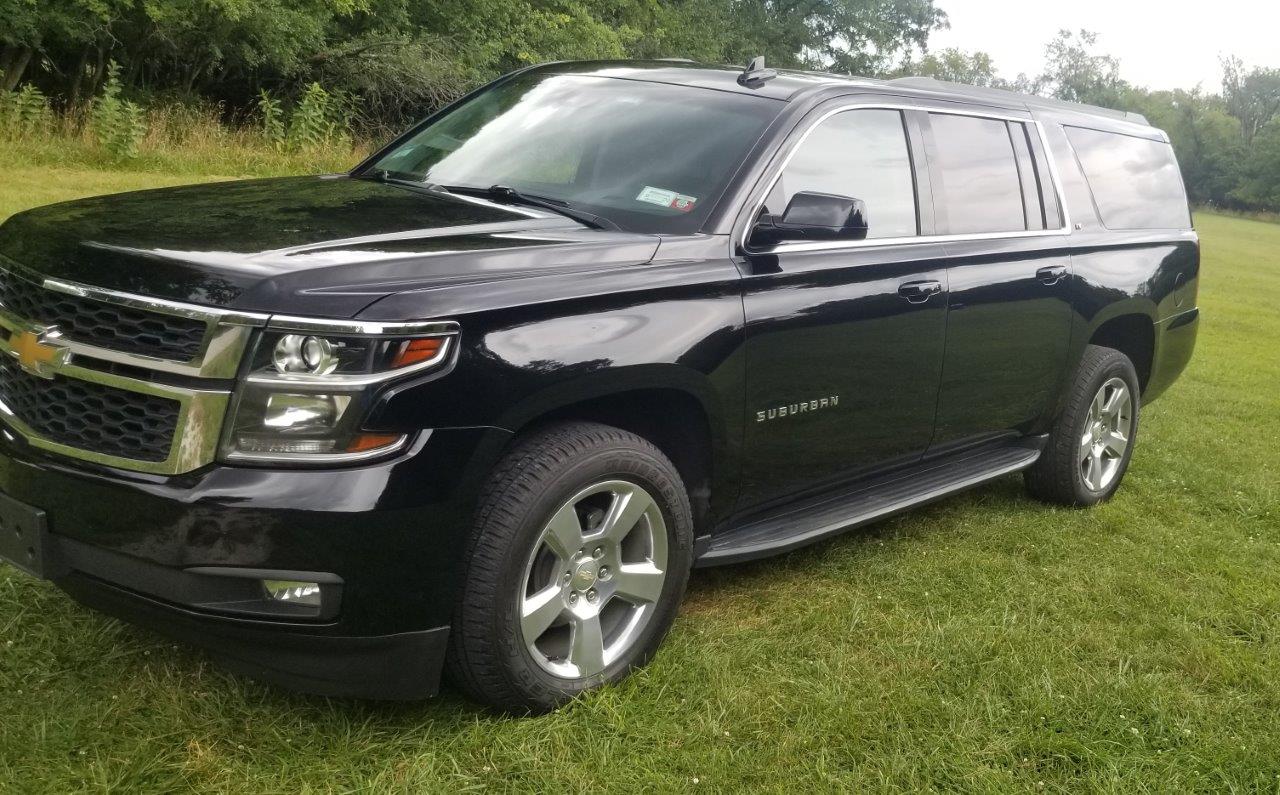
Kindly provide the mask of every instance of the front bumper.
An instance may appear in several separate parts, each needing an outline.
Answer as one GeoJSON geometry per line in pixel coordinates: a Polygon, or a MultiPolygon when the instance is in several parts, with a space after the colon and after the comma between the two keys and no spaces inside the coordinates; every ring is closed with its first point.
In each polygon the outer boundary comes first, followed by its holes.
{"type": "Polygon", "coordinates": [[[38,451],[13,434],[0,434],[0,492],[46,513],[45,574],[80,603],[206,648],[233,670],[293,688],[325,695],[385,699],[412,699],[434,695],[442,666],[465,537],[478,488],[510,436],[497,428],[426,431],[401,457],[367,466],[327,470],[284,470],[213,466],[185,476],[166,477],[82,466],[38,451]],[[325,577],[326,610],[314,616],[268,615],[224,595],[269,575],[303,572],[325,577]]]}

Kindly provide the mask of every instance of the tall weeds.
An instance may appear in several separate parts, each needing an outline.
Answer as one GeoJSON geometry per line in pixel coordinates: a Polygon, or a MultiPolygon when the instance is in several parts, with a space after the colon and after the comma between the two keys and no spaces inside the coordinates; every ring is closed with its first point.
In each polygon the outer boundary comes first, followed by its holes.
{"type": "Polygon", "coordinates": [[[254,118],[230,120],[223,106],[212,103],[157,102],[144,106],[123,98],[109,79],[105,91],[86,109],[55,111],[52,101],[31,85],[12,92],[0,92],[0,161],[16,166],[59,167],[185,173],[234,177],[342,171],[362,159],[373,148],[371,143],[353,139],[346,130],[344,109],[338,99],[318,85],[311,88],[292,107],[264,93],[254,118]]]}
{"type": "Polygon", "coordinates": [[[121,97],[120,67],[114,60],[108,67],[108,76],[104,86],[102,95],[95,99],[91,108],[91,117],[94,134],[104,151],[116,160],[132,159],[138,155],[140,140],[146,132],[146,125],[142,107],[121,97]]]}

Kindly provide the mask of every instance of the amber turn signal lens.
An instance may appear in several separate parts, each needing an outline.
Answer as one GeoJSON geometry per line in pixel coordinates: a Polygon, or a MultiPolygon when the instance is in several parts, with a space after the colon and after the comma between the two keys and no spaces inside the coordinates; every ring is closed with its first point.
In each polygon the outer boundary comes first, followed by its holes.
{"type": "Polygon", "coordinates": [[[392,369],[398,369],[427,361],[437,356],[446,340],[438,338],[423,338],[410,340],[403,342],[392,363],[392,369]]]}
{"type": "Polygon", "coordinates": [[[364,433],[354,437],[346,448],[346,452],[355,453],[372,451],[393,445],[400,441],[402,437],[398,434],[364,433]]]}

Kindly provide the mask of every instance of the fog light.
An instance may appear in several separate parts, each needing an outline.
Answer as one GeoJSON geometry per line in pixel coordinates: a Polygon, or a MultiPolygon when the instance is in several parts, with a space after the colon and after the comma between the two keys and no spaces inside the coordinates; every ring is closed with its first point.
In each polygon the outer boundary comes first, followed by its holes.
{"type": "Polygon", "coordinates": [[[319,584],[312,582],[281,580],[263,580],[262,584],[267,597],[272,600],[282,602],[289,602],[317,608],[321,606],[321,589],[319,584]]]}

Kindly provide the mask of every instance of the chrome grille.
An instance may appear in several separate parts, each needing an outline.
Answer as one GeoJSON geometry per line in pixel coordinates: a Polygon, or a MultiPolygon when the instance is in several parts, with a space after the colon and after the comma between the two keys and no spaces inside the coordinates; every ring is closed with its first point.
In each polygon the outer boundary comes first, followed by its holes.
{"type": "Polygon", "coordinates": [[[104,302],[48,289],[11,272],[0,270],[0,303],[10,314],[40,325],[57,327],[65,339],[125,353],[183,362],[192,361],[200,356],[208,330],[207,322],[197,319],[162,314],[104,302]]]}
{"type": "Polygon", "coordinates": [[[0,358],[0,402],[40,437],[56,443],[105,455],[148,462],[163,462],[169,457],[181,412],[181,403],[176,400],[58,376],[48,380],[25,372],[10,357],[0,358]]]}
{"type": "Polygon", "coordinates": [[[44,278],[0,255],[0,422],[37,449],[101,465],[165,475],[186,473],[213,463],[234,380],[254,329],[266,324],[266,316],[161,300],[44,278]]]}

